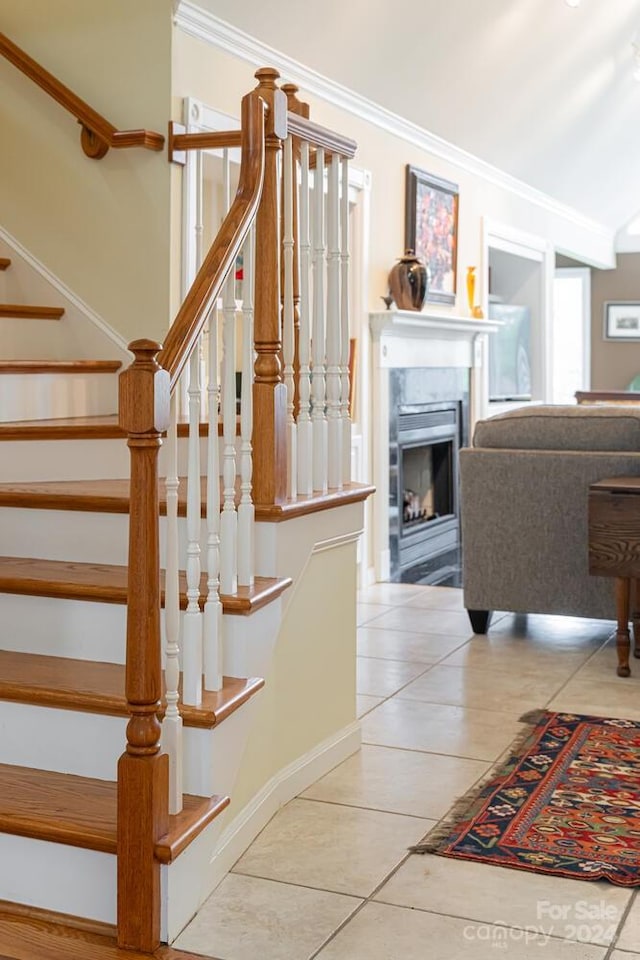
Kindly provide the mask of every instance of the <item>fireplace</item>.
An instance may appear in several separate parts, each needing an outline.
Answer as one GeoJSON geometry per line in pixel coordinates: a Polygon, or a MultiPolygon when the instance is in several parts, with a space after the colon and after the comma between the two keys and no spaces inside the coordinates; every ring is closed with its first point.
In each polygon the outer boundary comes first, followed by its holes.
{"type": "Polygon", "coordinates": [[[469,443],[470,425],[488,409],[487,351],[489,335],[498,329],[498,323],[482,319],[443,314],[390,310],[370,315],[373,353],[373,477],[376,489],[373,505],[373,573],[376,580],[456,584],[450,575],[459,568],[460,552],[457,461],[458,448],[469,443]]]}
{"type": "MultiPolygon", "coordinates": [[[[444,388],[452,392],[453,398],[442,401],[409,405],[403,404],[391,409],[389,456],[389,542],[391,579],[396,581],[456,584],[459,578],[460,548],[458,505],[458,453],[466,420],[466,391],[460,390],[458,371],[437,371],[435,379],[450,381],[444,388]]],[[[391,371],[401,393],[406,394],[403,371],[391,371]]],[[[434,371],[423,371],[429,377],[433,388],[434,371]]]]}

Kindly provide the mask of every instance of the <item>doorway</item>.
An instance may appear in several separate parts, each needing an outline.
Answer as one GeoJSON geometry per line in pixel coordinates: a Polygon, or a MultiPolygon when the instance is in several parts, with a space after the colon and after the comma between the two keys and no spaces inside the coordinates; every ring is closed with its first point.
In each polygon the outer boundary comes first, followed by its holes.
{"type": "Polygon", "coordinates": [[[588,390],[590,386],[591,277],[589,268],[556,268],[553,284],[553,305],[551,339],[551,399],[553,403],[574,403],[576,390],[588,390]]]}

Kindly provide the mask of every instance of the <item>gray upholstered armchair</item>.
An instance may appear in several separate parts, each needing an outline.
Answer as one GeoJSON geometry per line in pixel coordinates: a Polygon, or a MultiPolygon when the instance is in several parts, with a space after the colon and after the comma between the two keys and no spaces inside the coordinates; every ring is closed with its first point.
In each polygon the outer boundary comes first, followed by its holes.
{"type": "Polygon", "coordinates": [[[472,447],[460,451],[464,602],[476,633],[485,633],[493,610],[529,613],[562,614],[593,618],[616,618],[613,581],[588,575],[587,540],[587,499],[589,484],[602,478],[623,475],[640,475],[640,408],[595,406],[534,406],[477,422],[472,447]]]}

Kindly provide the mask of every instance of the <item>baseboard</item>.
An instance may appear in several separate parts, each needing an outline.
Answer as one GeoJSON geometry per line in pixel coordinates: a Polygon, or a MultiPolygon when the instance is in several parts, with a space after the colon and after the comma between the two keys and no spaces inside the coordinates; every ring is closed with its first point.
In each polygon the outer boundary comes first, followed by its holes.
{"type": "Polygon", "coordinates": [[[207,884],[210,891],[214,890],[236,862],[279,809],[360,748],[361,742],[361,730],[359,721],[355,721],[344,728],[280,771],[268,781],[249,803],[245,806],[223,832],[212,856],[207,884]]]}

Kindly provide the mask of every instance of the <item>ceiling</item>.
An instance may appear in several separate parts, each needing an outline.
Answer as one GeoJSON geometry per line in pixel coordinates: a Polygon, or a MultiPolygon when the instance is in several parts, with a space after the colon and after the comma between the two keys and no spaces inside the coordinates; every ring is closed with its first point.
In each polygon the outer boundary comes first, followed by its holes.
{"type": "Polygon", "coordinates": [[[199,5],[272,47],[616,230],[626,224],[640,209],[640,82],[633,79],[633,40],[640,30],[640,0],[584,0],[574,9],[561,0],[420,0],[411,4],[377,0],[324,0],[316,5],[295,0],[198,0],[199,5]]]}

